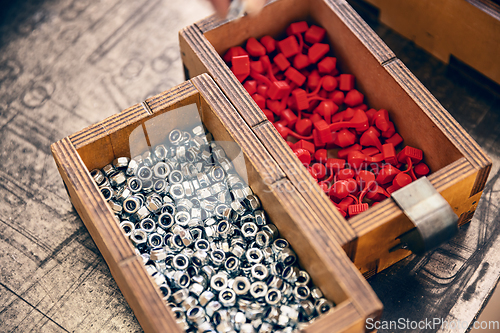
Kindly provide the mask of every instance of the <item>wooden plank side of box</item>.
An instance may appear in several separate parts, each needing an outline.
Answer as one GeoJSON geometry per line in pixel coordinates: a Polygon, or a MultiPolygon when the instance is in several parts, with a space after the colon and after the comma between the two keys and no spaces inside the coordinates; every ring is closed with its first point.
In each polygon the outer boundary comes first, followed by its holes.
{"type": "Polygon", "coordinates": [[[490,0],[457,0],[443,1],[421,0],[393,1],[387,0],[364,0],[380,9],[380,21],[387,25],[429,52],[442,61],[448,63],[451,55],[472,67],[494,81],[500,84],[500,63],[497,58],[500,53],[500,5],[490,0]]]}
{"type": "Polygon", "coordinates": [[[135,255],[128,240],[126,239],[113,214],[96,185],[92,179],[87,168],[69,138],[65,138],[52,145],[51,149],[59,171],[62,177],[72,203],[74,206],[109,266],[116,268],[116,264],[135,255]]]}

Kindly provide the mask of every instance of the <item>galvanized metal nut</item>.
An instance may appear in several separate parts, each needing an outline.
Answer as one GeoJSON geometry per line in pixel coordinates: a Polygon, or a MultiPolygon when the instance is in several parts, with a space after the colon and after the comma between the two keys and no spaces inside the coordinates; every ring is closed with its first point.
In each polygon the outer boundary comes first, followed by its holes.
{"type": "Polygon", "coordinates": [[[298,300],[304,300],[308,299],[310,295],[310,291],[308,287],[306,286],[296,286],[293,291],[294,297],[298,300]]]}
{"type": "Polygon", "coordinates": [[[222,307],[222,304],[217,301],[212,301],[208,303],[205,308],[206,313],[209,317],[213,317],[215,313],[219,311],[222,307]]]}
{"type": "Polygon", "coordinates": [[[188,274],[186,272],[182,271],[176,271],[173,275],[173,284],[178,288],[186,288],[189,286],[190,282],[190,278],[188,274]]]}
{"type": "Polygon", "coordinates": [[[253,282],[250,287],[250,293],[252,296],[252,297],[256,299],[263,298],[266,296],[268,289],[268,288],[267,284],[261,281],[255,281],[257,282],[253,282]]]}
{"type": "Polygon", "coordinates": [[[132,176],[136,175],[137,171],[138,171],[139,165],[138,161],[134,158],[129,163],[125,172],[126,175],[128,176],[132,176]]]}
{"type": "Polygon", "coordinates": [[[102,171],[106,177],[110,177],[111,176],[117,172],[115,168],[110,164],[108,164],[102,168],[102,171]]]}
{"type": "Polygon", "coordinates": [[[245,254],[248,263],[249,263],[252,265],[261,263],[263,259],[263,255],[261,250],[258,248],[251,248],[247,250],[245,254]]]}
{"type": "Polygon", "coordinates": [[[259,230],[258,226],[255,223],[249,222],[242,224],[241,230],[243,237],[248,240],[252,240],[255,239],[256,235],[259,230]]]}
{"type": "Polygon", "coordinates": [[[169,229],[174,225],[175,221],[171,214],[167,213],[162,213],[162,214],[158,216],[158,225],[159,227],[165,229],[163,230],[167,230],[169,229]]]}
{"type": "Polygon", "coordinates": [[[218,273],[218,274],[213,275],[210,282],[210,287],[214,290],[218,292],[219,292],[227,288],[228,283],[228,279],[227,275],[222,273],[218,273]]]}
{"type": "Polygon", "coordinates": [[[316,310],[318,313],[319,314],[323,314],[327,312],[334,307],[333,303],[324,298],[319,298],[321,299],[316,300],[315,305],[316,310]]]}
{"type": "Polygon", "coordinates": [[[130,238],[134,246],[138,247],[142,245],[145,245],[147,241],[147,235],[145,231],[139,229],[135,229],[131,232],[130,237],[130,238]]]}
{"type": "Polygon", "coordinates": [[[160,234],[156,233],[150,233],[148,237],[148,241],[147,243],[149,247],[153,248],[157,247],[165,245],[164,244],[164,240],[162,236],[160,234]]]}
{"type": "Polygon", "coordinates": [[[127,168],[130,160],[128,157],[119,157],[113,160],[113,165],[115,169],[124,170],[127,168]]]}
{"type": "Polygon", "coordinates": [[[287,247],[288,248],[284,248],[278,255],[278,261],[283,263],[286,266],[291,266],[295,264],[297,259],[295,253],[291,248],[287,247]]]}
{"type": "Polygon", "coordinates": [[[193,306],[188,310],[186,314],[188,321],[197,325],[198,325],[202,324],[205,320],[205,312],[203,308],[199,306],[193,306]]]}
{"type": "Polygon", "coordinates": [[[252,266],[251,271],[252,277],[254,281],[262,281],[267,279],[269,275],[269,272],[266,266],[262,264],[256,264],[252,266]]]}
{"type": "Polygon", "coordinates": [[[112,188],[107,186],[105,186],[100,188],[100,191],[103,196],[105,200],[105,201],[109,201],[114,198],[114,192],[112,188]]]}
{"type": "Polygon", "coordinates": [[[95,169],[90,171],[90,174],[93,179],[98,186],[102,184],[103,183],[105,179],[105,175],[104,174],[101,170],[97,169],[95,169]]]}
{"type": "Polygon", "coordinates": [[[120,223],[121,230],[122,229],[127,237],[131,235],[132,231],[136,230],[135,229],[135,227],[133,223],[127,220],[125,220],[120,223]]]}
{"type": "Polygon", "coordinates": [[[215,298],[215,294],[212,291],[208,290],[204,290],[199,296],[199,304],[204,307],[215,298]]]}
{"type": "Polygon", "coordinates": [[[176,213],[174,219],[176,224],[177,224],[184,227],[187,226],[190,220],[190,215],[188,212],[184,211],[180,211],[176,213]]]}
{"type": "Polygon", "coordinates": [[[273,251],[275,254],[279,254],[284,249],[289,247],[289,244],[285,239],[281,238],[277,238],[273,243],[271,247],[273,251]]]}
{"type": "MultiPolygon", "coordinates": [[[[298,286],[306,286],[309,284],[310,280],[310,276],[306,271],[302,270],[301,270],[298,275],[297,280],[295,284],[298,286]]],[[[322,292],[316,287],[314,288],[316,292],[318,292],[316,291],[322,292]]],[[[314,296],[313,297],[314,299],[314,296]]]]}
{"type": "Polygon", "coordinates": [[[171,294],[171,291],[168,285],[167,284],[163,284],[159,286],[159,288],[161,292],[163,297],[162,299],[165,301],[166,301],[170,298],[171,294]]]}
{"type": "Polygon", "coordinates": [[[219,302],[225,307],[231,307],[235,305],[236,301],[236,294],[233,289],[232,289],[227,288],[219,292],[219,302]]]}
{"type": "Polygon", "coordinates": [[[174,184],[179,184],[183,182],[184,178],[184,177],[181,171],[177,170],[172,170],[168,176],[169,183],[174,184]]]}
{"type": "Polygon", "coordinates": [[[132,216],[136,221],[140,221],[146,218],[151,215],[151,213],[145,206],[141,206],[136,212],[132,214],[132,216]]]}
{"type": "Polygon", "coordinates": [[[269,288],[265,296],[265,300],[268,305],[275,306],[281,302],[282,298],[282,296],[281,291],[275,288],[269,288]]]}
{"type": "Polygon", "coordinates": [[[178,254],[173,258],[173,262],[172,265],[174,269],[178,271],[182,271],[186,270],[189,264],[189,259],[183,254],[178,254]]]}
{"type": "Polygon", "coordinates": [[[139,167],[137,171],[137,177],[143,181],[143,182],[146,180],[152,180],[153,176],[153,173],[150,167],[144,165],[140,167],[139,167]]]}
{"type": "Polygon", "coordinates": [[[218,267],[224,264],[225,258],[226,260],[225,252],[219,249],[215,250],[213,250],[209,252],[209,257],[212,264],[216,267],[218,267]]]}
{"type": "Polygon", "coordinates": [[[188,296],[181,304],[182,308],[187,312],[192,308],[198,305],[198,300],[191,296],[188,296]]]}
{"type": "Polygon", "coordinates": [[[123,208],[124,212],[130,215],[131,215],[137,212],[141,206],[141,202],[140,201],[137,197],[133,196],[128,198],[123,202],[123,208]]]}
{"type": "Polygon", "coordinates": [[[179,200],[185,197],[184,187],[180,184],[175,184],[170,187],[169,192],[173,199],[175,200],[179,200]]]}

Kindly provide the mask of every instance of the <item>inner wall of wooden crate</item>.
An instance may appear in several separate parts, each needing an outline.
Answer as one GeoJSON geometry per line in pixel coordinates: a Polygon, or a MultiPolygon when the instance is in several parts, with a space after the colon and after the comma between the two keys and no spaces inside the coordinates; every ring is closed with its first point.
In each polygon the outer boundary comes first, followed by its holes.
{"type": "Polygon", "coordinates": [[[383,108],[388,110],[398,132],[405,139],[403,144],[424,150],[424,162],[430,167],[431,172],[435,172],[459,159],[463,156],[455,146],[391,76],[354,34],[340,17],[322,0],[301,1],[295,0],[281,0],[267,5],[258,16],[246,16],[236,21],[232,21],[208,31],[204,35],[221,56],[232,46],[242,45],[250,37],[260,38],[265,35],[270,35],[276,38],[284,37],[284,31],[289,24],[301,20],[306,20],[310,24],[317,24],[327,30],[332,53],[338,60],[337,64],[341,72],[354,74],[356,78],[356,86],[365,96],[365,101],[369,106],[378,110],[383,108]]]}
{"type": "MultiPolygon", "coordinates": [[[[303,235],[294,233],[298,228],[292,225],[295,222],[282,207],[274,192],[269,188],[253,166],[250,160],[244,155],[244,163],[235,163],[235,170],[244,179],[248,178],[249,185],[260,198],[264,208],[271,220],[277,227],[281,234],[288,240],[298,256],[300,265],[308,271],[312,280],[323,292],[326,297],[338,304],[348,300],[348,296],[343,288],[333,276],[329,273],[324,264],[318,264],[321,260],[316,254],[307,240],[303,235]]],[[[150,121],[157,117],[174,112],[178,112],[175,105],[170,105],[152,115],[144,117],[138,117],[137,121],[124,126],[104,137],[82,148],[82,152],[90,151],[94,153],[81,155],[83,161],[89,170],[96,168],[101,168],[105,165],[112,162],[114,158],[124,156],[131,157],[131,153],[129,142],[133,141],[135,146],[133,154],[146,151],[149,143],[153,147],[165,141],[171,129],[177,128],[188,130],[199,124],[188,117],[168,117],[169,123],[166,129],[163,121],[159,122],[150,121]],[[100,159],[98,166],[94,162],[94,156],[107,156],[106,160],[100,159]],[[148,135],[148,140],[143,134],[145,128],[148,135]]],[[[203,123],[213,136],[215,141],[222,142],[235,142],[227,130],[204,99],[200,101],[200,94],[187,97],[195,104],[203,123]]],[[[242,151],[236,144],[230,145],[225,145],[227,155],[231,160],[242,151]]]]}

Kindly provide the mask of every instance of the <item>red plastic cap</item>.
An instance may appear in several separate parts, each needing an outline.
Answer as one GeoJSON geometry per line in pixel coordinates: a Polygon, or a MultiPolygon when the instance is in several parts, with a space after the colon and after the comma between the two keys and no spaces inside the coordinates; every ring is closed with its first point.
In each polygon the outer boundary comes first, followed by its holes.
{"type": "Polygon", "coordinates": [[[289,36],[289,37],[281,41],[277,42],[277,44],[282,54],[287,58],[289,58],[299,53],[300,49],[296,37],[292,36],[289,36]]]}
{"type": "Polygon", "coordinates": [[[353,89],[349,91],[345,97],[344,103],[348,106],[353,107],[362,104],[364,99],[364,95],[357,90],[355,89],[353,89]]]}
{"type": "Polygon", "coordinates": [[[280,53],[276,55],[273,60],[274,62],[278,67],[281,71],[285,71],[289,66],[291,66],[290,62],[287,59],[282,53],[280,53]]]}
{"type": "Polygon", "coordinates": [[[328,92],[332,92],[333,91],[337,88],[338,84],[337,80],[332,76],[328,75],[325,75],[323,78],[322,88],[326,91],[328,92]]]}
{"type": "Polygon", "coordinates": [[[326,169],[324,165],[320,163],[314,163],[311,167],[310,172],[313,176],[316,179],[321,180],[325,178],[326,174],[326,169]]]}
{"type": "Polygon", "coordinates": [[[328,124],[323,120],[321,120],[314,123],[315,128],[318,132],[319,137],[320,137],[322,142],[326,144],[333,141],[333,137],[328,124]]]}
{"type": "Polygon", "coordinates": [[[265,36],[261,38],[260,42],[266,49],[267,53],[271,53],[275,51],[276,47],[276,43],[275,39],[270,36],[265,36]]]}
{"type": "Polygon", "coordinates": [[[293,60],[293,65],[296,69],[300,70],[305,68],[310,65],[309,57],[304,54],[303,54],[300,53],[296,55],[293,60]]]}
{"type": "Polygon", "coordinates": [[[398,162],[396,156],[396,152],[393,144],[391,143],[387,143],[383,145],[382,146],[382,153],[384,157],[385,162],[390,164],[392,165],[396,165],[398,162]]]}
{"type": "Polygon", "coordinates": [[[277,81],[272,83],[267,92],[270,99],[276,100],[284,98],[284,97],[289,95],[290,91],[291,90],[289,84],[284,81],[277,81]]]}
{"type": "Polygon", "coordinates": [[[297,133],[298,134],[302,136],[308,136],[311,134],[313,125],[312,121],[309,119],[305,118],[297,121],[295,125],[295,130],[297,133]]]}
{"type": "Polygon", "coordinates": [[[429,168],[426,164],[422,163],[418,163],[414,168],[414,173],[417,178],[428,175],[430,173],[430,169],[429,168]]]}
{"type": "Polygon", "coordinates": [[[335,172],[337,172],[345,168],[345,162],[347,162],[343,159],[328,158],[325,165],[327,169],[327,170],[331,170],[335,172]]]}
{"type": "Polygon", "coordinates": [[[288,67],[288,68],[285,73],[285,77],[287,78],[298,86],[302,86],[304,83],[306,79],[306,77],[293,67],[288,67]]]}
{"type": "Polygon", "coordinates": [[[391,137],[385,140],[387,141],[384,142],[389,143],[390,143],[394,145],[394,147],[396,147],[403,142],[403,138],[397,133],[391,137]]]}
{"type": "Polygon", "coordinates": [[[418,163],[422,160],[423,156],[423,154],[422,150],[409,146],[405,146],[401,152],[400,151],[397,157],[399,162],[403,163],[407,163],[407,158],[410,158],[413,163],[414,164],[418,163]]]}
{"type": "Polygon", "coordinates": [[[266,54],[266,49],[258,40],[253,37],[252,37],[247,40],[246,46],[246,50],[248,54],[254,57],[258,57],[262,56],[266,54]]]}
{"type": "Polygon", "coordinates": [[[316,43],[310,47],[308,51],[308,55],[310,62],[314,64],[324,57],[329,51],[331,47],[327,44],[316,43]]]}
{"type": "Polygon", "coordinates": [[[248,53],[240,46],[236,46],[238,47],[233,47],[229,49],[223,57],[223,60],[227,63],[231,62],[233,57],[236,56],[247,55],[248,53]]]}
{"type": "Polygon", "coordinates": [[[270,122],[274,122],[275,121],[274,117],[274,113],[271,111],[267,109],[264,109],[262,110],[266,117],[270,122]]]}
{"type": "Polygon", "coordinates": [[[405,173],[401,172],[402,173],[398,173],[394,178],[393,183],[393,187],[398,189],[403,187],[411,183],[412,181],[411,176],[405,173]]]}
{"type": "Polygon", "coordinates": [[[261,74],[265,72],[265,69],[263,64],[262,61],[258,60],[260,61],[250,61],[250,66],[251,70],[255,71],[256,72],[261,74]]]}
{"type": "Polygon", "coordinates": [[[243,85],[244,87],[250,95],[253,95],[257,90],[257,81],[253,80],[247,80],[243,85]]]}
{"type": "Polygon", "coordinates": [[[252,95],[252,98],[256,103],[259,107],[260,109],[264,109],[266,105],[266,99],[262,96],[256,93],[252,95]]]}
{"type": "Polygon", "coordinates": [[[307,93],[302,89],[295,89],[292,93],[292,97],[295,103],[296,108],[299,110],[305,110],[309,108],[309,104],[307,96],[307,93]]]}
{"type": "Polygon", "coordinates": [[[324,74],[329,74],[335,69],[337,60],[335,57],[326,57],[320,61],[317,66],[319,73],[324,74]]]}
{"type": "Polygon", "coordinates": [[[350,151],[361,151],[362,147],[358,144],[355,144],[351,146],[340,150],[339,150],[337,154],[338,158],[345,159],[346,159],[350,151]]]}
{"type": "Polygon", "coordinates": [[[368,210],[369,206],[367,203],[360,203],[362,204],[358,204],[350,205],[348,208],[348,213],[351,217],[354,216],[355,216],[367,210],[368,210]]]}
{"type": "Polygon", "coordinates": [[[377,183],[382,184],[386,184],[392,182],[395,176],[401,172],[400,170],[393,166],[389,164],[387,164],[382,167],[376,178],[377,183]]]}
{"type": "Polygon", "coordinates": [[[317,70],[313,70],[307,77],[307,87],[312,90],[316,89],[316,88],[318,85],[321,78],[317,70]]]}
{"type": "Polygon", "coordinates": [[[328,159],[327,158],[327,150],[325,149],[318,149],[314,154],[314,160],[320,163],[326,164],[324,163],[326,163],[328,159]]]}
{"type": "Polygon", "coordinates": [[[329,99],[331,99],[335,104],[339,106],[343,104],[344,102],[344,94],[342,91],[336,90],[329,94],[329,99]]]}
{"type": "Polygon", "coordinates": [[[305,149],[299,148],[293,150],[294,154],[296,155],[303,165],[308,166],[311,162],[311,156],[309,152],[305,149]]]}
{"type": "Polygon", "coordinates": [[[342,180],[335,182],[330,189],[329,193],[328,193],[330,197],[337,200],[341,200],[345,198],[349,195],[350,191],[349,190],[349,183],[345,180],[342,180]]]}
{"type": "Polygon", "coordinates": [[[306,21],[301,21],[299,22],[295,22],[290,24],[288,28],[287,27],[286,32],[289,36],[292,35],[300,34],[306,32],[309,28],[309,27],[306,21]]]}
{"type": "Polygon", "coordinates": [[[314,25],[312,25],[305,33],[304,38],[305,36],[305,41],[311,44],[313,44],[321,42],[325,36],[326,32],[326,30],[318,26],[314,25]]]}
{"type": "Polygon", "coordinates": [[[354,134],[350,131],[346,129],[342,129],[334,134],[334,137],[333,142],[338,146],[344,148],[348,146],[353,145],[356,141],[356,135],[354,134]]]}
{"type": "Polygon", "coordinates": [[[353,89],[354,89],[355,78],[353,75],[349,74],[341,74],[339,78],[339,89],[343,91],[349,91],[353,89]]]}
{"type": "Polygon", "coordinates": [[[250,63],[249,56],[247,55],[243,55],[241,56],[233,56],[232,59],[232,70],[235,75],[247,75],[247,77],[250,73],[250,63]]]}

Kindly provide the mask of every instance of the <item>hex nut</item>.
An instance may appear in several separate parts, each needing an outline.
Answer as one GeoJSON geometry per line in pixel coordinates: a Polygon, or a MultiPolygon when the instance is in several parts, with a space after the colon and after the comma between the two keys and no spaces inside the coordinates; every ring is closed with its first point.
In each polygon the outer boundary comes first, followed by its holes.
{"type": "Polygon", "coordinates": [[[235,305],[236,301],[236,294],[233,289],[226,288],[226,289],[221,290],[219,293],[219,302],[225,307],[231,307],[235,305]]]}
{"type": "Polygon", "coordinates": [[[252,296],[252,297],[256,299],[263,298],[266,296],[268,289],[268,287],[266,283],[261,281],[255,281],[257,282],[253,282],[250,287],[250,293],[252,296]]]}
{"type": "Polygon", "coordinates": [[[104,174],[101,170],[97,169],[94,169],[90,171],[90,174],[93,179],[98,186],[99,186],[103,183],[105,179],[105,175],[104,174]]]}
{"type": "Polygon", "coordinates": [[[215,294],[212,291],[208,290],[204,290],[199,296],[199,304],[204,307],[215,298],[215,294]]]}
{"type": "Polygon", "coordinates": [[[123,170],[127,168],[130,160],[128,157],[119,157],[113,160],[113,164],[114,168],[119,170],[123,170]]]}
{"type": "Polygon", "coordinates": [[[228,283],[228,279],[226,274],[220,273],[213,275],[210,281],[210,287],[214,290],[218,292],[219,292],[227,288],[228,283]]]}
{"type": "Polygon", "coordinates": [[[236,294],[236,295],[241,296],[248,294],[250,290],[250,282],[247,277],[241,276],[239,276],[234,279],[233,285],[233,289],[236,294]]]}

